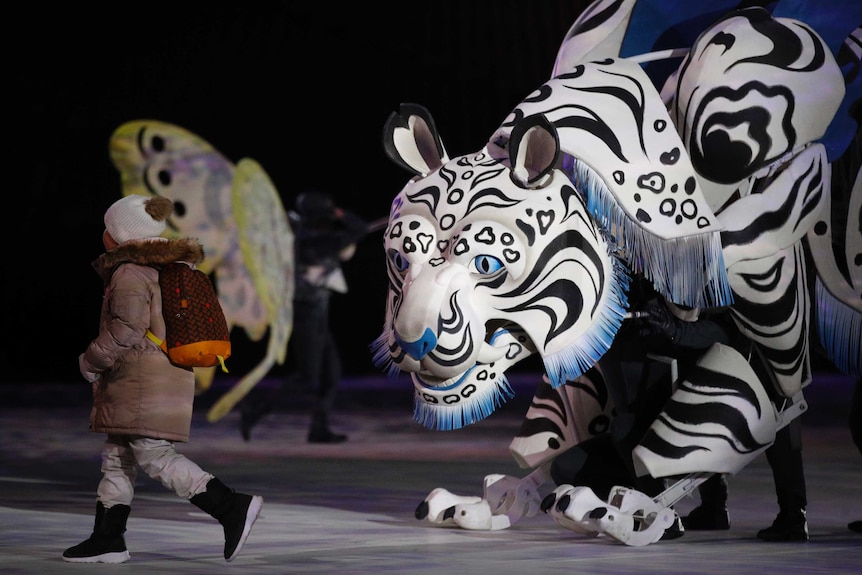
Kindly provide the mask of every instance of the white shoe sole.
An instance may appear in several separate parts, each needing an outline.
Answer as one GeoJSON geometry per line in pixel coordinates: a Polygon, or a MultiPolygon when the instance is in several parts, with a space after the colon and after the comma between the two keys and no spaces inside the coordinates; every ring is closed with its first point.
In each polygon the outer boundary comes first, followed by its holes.
{"type": "Polygon", "coordinates": [[[68,557],[64,555],[62,558],[65,562],[76,563],[95,563],[118,564],[126,562],[130,559],[130,555],[128,551],[121,552],[117,552],[107,553],[95,556],[87,557],[68,557]]]}

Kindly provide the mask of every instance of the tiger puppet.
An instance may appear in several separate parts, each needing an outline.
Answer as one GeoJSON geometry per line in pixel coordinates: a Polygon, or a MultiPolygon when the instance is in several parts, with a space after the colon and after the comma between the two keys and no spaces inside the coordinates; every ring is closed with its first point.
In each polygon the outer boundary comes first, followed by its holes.
{"type": "Polygon", "coordinates": [[[505,372],[528,357],[538,355],[544,368],[528,411],[508,448],[526,476],[486,475],[481,496],[462,496],[437,487],[416,507],[416,518],[435,525],[496,531],[543,510],[564,528],[589,537],[604,535],[632,547],[658,542],[679,520],[672,505],[714,473],[734,474],[768,448],[779,430],[807,409],[802,390],[811,380],[809,336],[813,297],[803,252],[806,233],[814,228],[830,194],[829,162],[821,139],[845,95],[844,79],[832,53],[811,26],[755,8],[730,11],[704,30],[687,49],[619,58],[621,42],[635,2],[600,0],[586,7],[560,46],[552,78],[525,98],[478,151],[450,158],[430,112],[419,104],[404,104],[384,123],[383,144],[388,157],[413,176],[392,201],[384,242],[388,278],[384,330],[371,346],[375,364],[391,375],[409,373],[414,388],[414,421],[433,430],[453,430],[481,421],[514,395],[505,372]],[[697,368],[679,377],[674,357],[648,358],[662,367],[660,383],[650,383],[662,404],[634,442],[624,406],[627,384],[615,345],[627,322],[637,321],[629,291],[637,277],[679,310],[725,309],[769,369],[768,377],[758,376],[747,358],[733,347],[715,342],[697,359],[697,368]],[[619,449],[615,427],[629,428],[626,462],[633,481],[597,490],[594,485],[552,484],[553,463],[560,454],[604,437],[619,449]],[[680,66],[658,87],[643,70],[643,63],[656,58],[677,58],[680,66]],[[636,488],[641,477],[661,482],[661,490],[646,493],[636,488]]]}

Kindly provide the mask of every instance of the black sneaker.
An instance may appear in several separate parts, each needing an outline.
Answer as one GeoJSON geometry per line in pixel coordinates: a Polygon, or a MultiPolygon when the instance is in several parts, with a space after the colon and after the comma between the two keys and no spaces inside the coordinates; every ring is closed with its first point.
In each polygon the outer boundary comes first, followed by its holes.
{"type": "Polygon", "coordinates": [[[761,540],[773,542],[794,541],[808,541],[809,535],[806,517],[806,513],[804,509],[797,509],[795,510],[781,510],[770,527],[758,531],[757,536],[761,540]]]}
{"type": "Polygon", "coordinates": [[[701,505],[693,509],[689,514],[682,518],[682,522],[685,528],[691,530],[728,530],[730,526],[729,514],[726,507],[714,508],[701,505]]]}
{"type": "Polygon", "coordinates": [[[862,533],[862,520],[856,520],[858,521],[853,521],[849,523],[848,524],[848,529],[853,532],[862,533]]]}

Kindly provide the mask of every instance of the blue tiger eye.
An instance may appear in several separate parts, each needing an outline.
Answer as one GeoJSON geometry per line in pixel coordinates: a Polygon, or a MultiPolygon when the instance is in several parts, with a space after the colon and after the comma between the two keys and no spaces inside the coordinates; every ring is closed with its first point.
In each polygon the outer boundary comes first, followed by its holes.
{"type": "Polygon", "coordinates": [[[489,275],[495,273],[504,267],[500,259],[490,255],[479,255],[474,258],[472,263],[474,268],[477,272],[485,275],[489,275]]]}
{"type": "Polygon", "coordinates": [[[402,272],[406,271],[409,266],[409,262],[399,251],[394,249],[389,249],[389,257],[397,271],[402,272]]]}

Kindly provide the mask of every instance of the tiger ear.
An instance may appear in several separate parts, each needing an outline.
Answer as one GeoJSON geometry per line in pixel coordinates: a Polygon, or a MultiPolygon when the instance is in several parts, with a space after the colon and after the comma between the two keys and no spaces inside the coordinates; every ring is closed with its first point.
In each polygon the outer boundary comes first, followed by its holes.
{"type": "Polygon", "coordinates": [[[550,179],[550,172],[557,167],[560,150],[560,144],[556,127],[542,114],[538,114],[526,118],[515,125],[508,142],[508,151],[513,180],[521,186],[529,188],[536,188],[544,186],[550,179]]]}
{"type": "Polygon", "coordinates": [[[402,103],[398,112],[391,113],[384,126],[383,135],[383,146],[388,157],[401,167],[419,176],[426,176],[449,160],[431,115],[425,107],[416,104],[402,103]]]}

